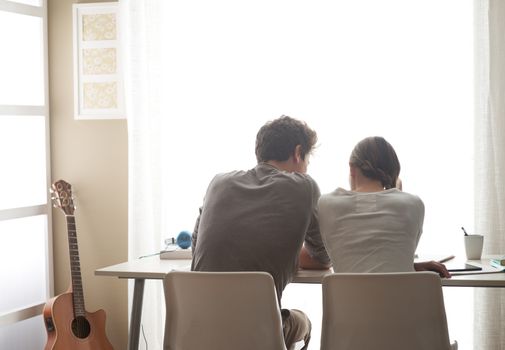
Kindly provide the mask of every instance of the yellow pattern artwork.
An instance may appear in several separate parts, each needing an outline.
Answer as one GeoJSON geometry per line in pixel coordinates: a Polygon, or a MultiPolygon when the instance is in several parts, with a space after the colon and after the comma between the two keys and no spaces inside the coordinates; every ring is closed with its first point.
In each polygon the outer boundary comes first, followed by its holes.
{"type": "Polygon", "coordinates": [[[82,31],[83,35],[82,36],[84,41],[111,40],[115,40],[117,36],[116,31],[116,14],[111,13],[107,14],[83,15],[82,18],[82,24],[83,26],[82,31]]]}
{"type": "Polygon", "coordinates": [[[83,107],[86,109],[106,109],[117,108],[117,83],[113,82],[101,83],[94,82],[92,83],[83,83],[83,107]]]}
{"type": "Polygon", "coordinates": [[[92,74],[116,74],[116,48],[104,48],[102,49],[83,49],[83,73],[87,75],[92,74]]]}

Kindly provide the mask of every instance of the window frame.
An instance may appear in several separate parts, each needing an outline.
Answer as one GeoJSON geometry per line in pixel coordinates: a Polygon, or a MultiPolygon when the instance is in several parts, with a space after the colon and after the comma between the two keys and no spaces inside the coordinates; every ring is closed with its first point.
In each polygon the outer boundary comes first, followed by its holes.
{"type": "MultiPolygon", "coordinates": [[[[49,100],[48,65],[48,37],[47,14],[47,0],[41,0],[40,6],[36,6],[18,3],[12,1],[0,0],[0,11],[42,18],[43,69],[44,79],[44,105],[0,105],[0,118],[5,116],[22,118],[26,116],[43,116],[45,120],[46,156],[46,184],[51,184],[50,139],[49,100]]],[[[46,283],[46,293],[49,297],[54,295],[53,253],[52,244],[52,221],[51,198],[49,191],[46,191],[47,195],[45,204],[14,208],[0,210],[0,221],[43,215],[47,217],[47,225],[45,229],[46,237],[45,236],[46,274],[47,278],[46,283]]],[[[37,316],[41,314],[46,301],[26,306],[0,314],[0,326],[12,324],[37,316]]]]}

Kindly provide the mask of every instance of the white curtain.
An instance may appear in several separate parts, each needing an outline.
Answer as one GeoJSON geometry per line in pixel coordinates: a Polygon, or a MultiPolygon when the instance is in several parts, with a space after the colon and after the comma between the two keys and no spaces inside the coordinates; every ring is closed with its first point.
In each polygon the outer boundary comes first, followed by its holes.
{"type": "MultiPolygon", "coordinates": [[[[146,0],[120,0],[122,19],[123,49],[124,65],[129,148],[129,232],[128,239],[129,259],[136,259],[142,256],[159,252],[162,227],[162,168],[161,125],[162,121],[159,85],[160,57],[159,52],[160,32],[159,1],[146,0]]],[[[162,349],[164,311],[162,285],[157,281],[146,281],[143,300],[141,337],[139,348],[162,349]]],[[[132,283],[129,285],[129,300],[132,300],[132,283]]]]}
{"type": "MultiPolygon", "coordinates": [[[[475,153],[475,231],[485,235],[484,254],[505,254],[505,248],[505,2],[501,0],[475,0],[476,28],[476,86],[475,153]]],[[[505,292],[501,289],[476,289],[475,301],[474,349],[488,350],[505,349],[505,292]]]]}

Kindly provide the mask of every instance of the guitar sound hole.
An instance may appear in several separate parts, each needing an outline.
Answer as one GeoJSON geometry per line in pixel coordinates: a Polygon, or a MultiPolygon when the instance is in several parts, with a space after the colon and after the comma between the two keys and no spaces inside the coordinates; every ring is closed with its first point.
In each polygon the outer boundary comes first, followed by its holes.
{"type": "Polygon", "coordinates": [[[88,337],[90,333],[90,325],[86,318],[82,316],[78,316],[72,321],[72,325],[71,326],[73,334],[77,337],[82,339],[88,337]]]}

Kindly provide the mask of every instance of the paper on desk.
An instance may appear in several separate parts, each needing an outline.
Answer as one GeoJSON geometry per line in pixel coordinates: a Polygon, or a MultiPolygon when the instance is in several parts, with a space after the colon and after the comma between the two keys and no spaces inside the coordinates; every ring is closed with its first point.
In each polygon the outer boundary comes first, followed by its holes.
{"type": "Polygon", "coordinates": [[[444,263],[451,260],[455,258],[455,256],[453,255],[422,255],[415,254],[414,258],[414,262],[434,261],[444,263]]]}

